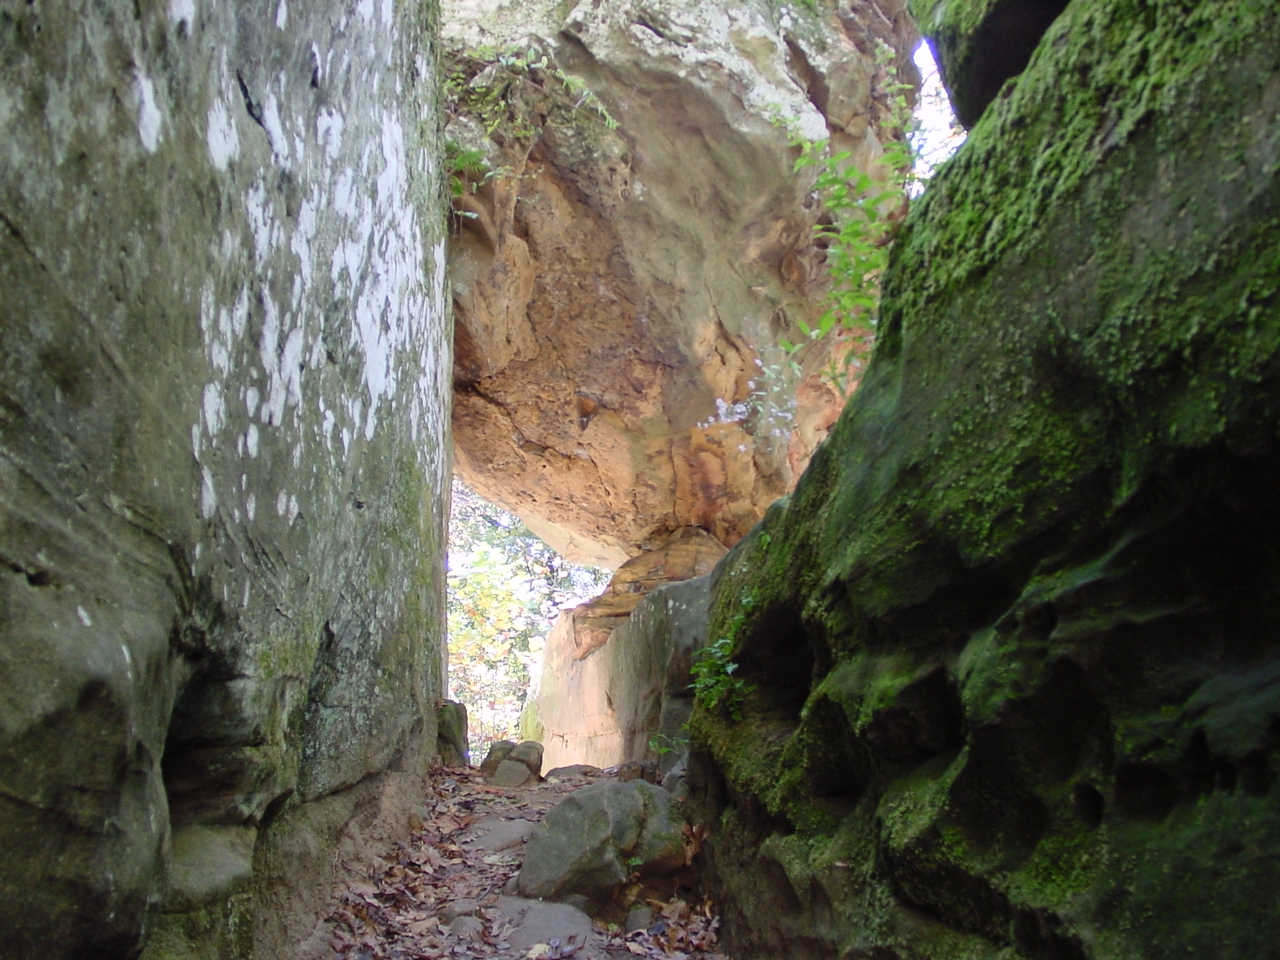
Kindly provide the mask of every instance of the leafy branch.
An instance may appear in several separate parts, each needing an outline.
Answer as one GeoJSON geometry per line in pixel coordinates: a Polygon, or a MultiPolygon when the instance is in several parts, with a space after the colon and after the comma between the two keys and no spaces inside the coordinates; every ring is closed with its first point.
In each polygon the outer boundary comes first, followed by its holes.
{"type": "Polygon", "coordinates": [[[736,722],[743,720],[741,708],[747,696],[753,692],[756,687],[735,675],[740,665],[732,660],[733,642],[727,637],[721,637],[698,652],[695,656],[691,669],[694,680],[695,703],[709,711],[723,709],[736,722]]]}
{"type": "MultiPolygon", "coordinates": [[[[912,86],[898,80],[892,47],[881,43],[875,56],[883,81],[877,91],[878,126],[887,139],[879,162],[881,177],[875,177],[854,165],[850,151],[829,154],[829,141],[792,140],[801,152],[792,169],[818,168],[813,192],[821,199],[826,216],[815,228],[815,244],[824,248],[831,282],[828,308],[815,326],[799,320],[797,325],[805,340],[798,343],[779,341],[790,356],[806,345],[853,332],[857,327],[874,327],[878,318],[880,280],[887,265],[889,250],[905,215],[913,175],[914,157],[909,139],[912,117],[908,96],[912,86]]],[[[844,400],[850,391],[852,352],[842,358],[833,357],[823,373],[844,400]]]]}

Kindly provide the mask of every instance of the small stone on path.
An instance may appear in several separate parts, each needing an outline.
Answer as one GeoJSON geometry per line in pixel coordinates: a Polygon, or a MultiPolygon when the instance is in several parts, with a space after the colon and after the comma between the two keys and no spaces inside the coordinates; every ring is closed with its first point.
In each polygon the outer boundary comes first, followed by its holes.
{"type": "Polygon", "coordinates": [[[537,944],[557,940],[564,947],[572,942],[585,946],[593,931],[590,916],[569,905],[502,896],[496,905],[500,917],[514,923],[514,929],[507,938],[512,951],[523,954],[537,944]]]}
{"type": "Polygon", "coordinates": [[[473,916],[458,916],[449,925],[449,931],[460,938],[477,939],[484,931],[484,922],[473,916]]]}

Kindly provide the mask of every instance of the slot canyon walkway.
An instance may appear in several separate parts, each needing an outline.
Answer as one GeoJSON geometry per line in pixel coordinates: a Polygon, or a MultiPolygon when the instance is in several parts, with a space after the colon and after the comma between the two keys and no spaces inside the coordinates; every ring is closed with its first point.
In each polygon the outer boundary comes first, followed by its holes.
{"type": "Polygon", "coordinates": [[[409,837],[336,886],[327,915],[297,953],[296,960],[425,960],[440,958],[501,958],[607,960],[642,957],[666,960],[730,960],[718,951],[719,920],[711,903],[700,894],[693,868],[675,877],[657,878],[628,886],[614,904],[616,922],[590,921],[586,914],[567,905],[520,899],[513,895],[526,841],[543,816],[571,793],[617,774],[615,769],[560,778],[555,772],[523,788],[492,786],[477,768],[443,766],[433,771],[432,794],[424,799],[425,823],[409,837]]]}

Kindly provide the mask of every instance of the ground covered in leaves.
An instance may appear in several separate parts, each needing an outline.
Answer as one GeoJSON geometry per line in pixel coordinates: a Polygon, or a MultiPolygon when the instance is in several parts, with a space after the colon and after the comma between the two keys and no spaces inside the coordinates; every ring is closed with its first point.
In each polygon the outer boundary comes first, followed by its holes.
{"type": "Polygon", "coordinates": [[[718,921],[711,903],[699,895],[695,873],[630,886],[621,893],[611,918],[590,923],[568,907],[517,899],[514,888],[526,838],[543,816],[570,793],[600,779],[592,775],[547,779],[529,787],[509,789],[490,785],[477,770],[459,767],[439,769],[433,779],[434,797],[427,798],[428,821],[405,842],[336,889],[326,924],[298,960],[427,960],[439,958],[493,958],[615,960],[648,957],[663,960],[729,960],[718,952],[718,921]]]}

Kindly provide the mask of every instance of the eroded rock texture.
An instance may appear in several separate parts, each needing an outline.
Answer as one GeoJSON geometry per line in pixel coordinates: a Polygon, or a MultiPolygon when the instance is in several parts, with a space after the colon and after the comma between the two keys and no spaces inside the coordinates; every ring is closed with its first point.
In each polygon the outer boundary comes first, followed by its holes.
{"type": "Polygon", "coordinates": [[[664,773],[680,758],[688,738],[684,726],[692,709],[690,666],[694,652],[705,644],[709,580],[705,576],[659,587],[643,597],[622,624],[612,629],[606,644],[582,657],[575,650],[573,611],[562,613],[548,641],[542,672],[533,703],[521,720],[528,736],[536,736],[544,745],[547,768],[582,762],[605,767],[632,760],[657,759],[664,773]]]}
{"type": "MultiPolygon", "coordinates": [[[[1039,43],[1025,71],[988,103],[965,145],[910,215],[889,267],[879,343],[863,385],[796,489],[719,567],[713,592],[710,636],[731,636],[746,682],[745,721],[695,711],[694,798],[713,830],[709,861],[736,957],[1066,959],[1273,956],[1279,939],[1280,590],[1280,437],[1280,14],[1271,2],[1072,2],[1039,43]]],[[[982,32],[985,14],[1017,3],[920,3],[926,29],[982,32]]]]}
{"type": "Polygon", "coordinates": [[[296,942],[328,895],[335,848],[405,824],[436,738],[433,702],[441,690],[442,578],[450,386],[430,15],[415,4],[172,3],[2,3],[0,8],[0,647],[0,955],[15,957],[84,958],[165,957],[275,957],[296,942]]]}
{"type": "Polygon", "coordinates": [[[454,425],[459,475],[476,491],[520,515],[545,540],[572,560],[614,568],[683,527],[700,527],[727,546],[737,541],[788,488],[839,409],[839,397],[813,373],[825,358],[815,351],[797,384],[777,342],[820,314],[824,254],[812,241],[817,208],[804,177],[794,176],[791,137],[831,138],[864,169],[873,169],[883,142],[890,62],[904,81],[916,79],[909,54],[917,33],[900,0],[879,0],[834,8],[665,0],[651,3],[451,5],[445,22],[456,79],[449,136],[462,149],[485,155],[490,175],[464,173],[449,261],[457,321],[454,425]]]}

